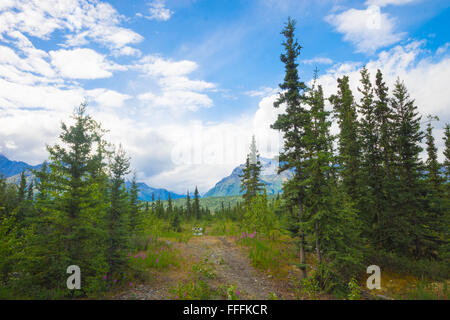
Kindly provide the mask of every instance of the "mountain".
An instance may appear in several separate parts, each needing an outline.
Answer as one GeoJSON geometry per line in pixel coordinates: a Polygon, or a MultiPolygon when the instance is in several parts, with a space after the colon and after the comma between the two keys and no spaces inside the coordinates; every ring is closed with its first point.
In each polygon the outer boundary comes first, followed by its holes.
{"type": "MultiPolygon", "coordinates": [[[[280,174],[277,174],[278,166],[279,163],[277,159],[260,158],[262,169],[261,175],[260,177],[266,188],[267,194],[277,194],[278,192],[282,193],[282,185],[284,181],[289,180],[292,176],[292,171],[285,171],[280,174]]],[[[230,175],[222,179],[211,189],[202,196],[205,197],[213,197],[234,196],[241,195],[240,188],[241,181],[239,177],[242,173],[242,169],[246,166],[242,164],[235,168],[230,175]]]]}
{"type": "MultiPolygon", "coordinates": [[[[138,195],[138,199],[144,201],[151,201],[152,199],[152,194],[154,194],[155,198],[157,201],[159,196],[161,200],[167,200],[169,196],[169,192],[171,196],[171,199],[175,199],[187,197],[184,195],[180,195],[162,188],[156,189],[158,188],[153,188],[144,183],[140,182],[137,183],[139,190],[138,195]]],[[[131,187],[131,182],[127,181],[125,185],[128,191],[131,187]]]]}
{"type": "MultiPolygon", "coordinates": [[[[20,183],[21,172],[25,170],[25,175],[28,184],[34,178],[30,170],[26,169],[39,169],[43,166],[41,164],[33,166],[21,161],[12,161],[3,155],[0,155],[0,174],[7,178],[7,182],[16,184],[20,183]]],[[[151,201],[152,193],[154,193],[156,201],[159,196],[161,200],[167,200],[170,193],[172,199],[176,199],[185,197],[185,195],[180,195],[162,188],[160,189],[150,187],[144,183],[138,183],[139,189],[138,196],[139,200],[147,201],[151,201]]],[[[127,190],[131,185],[131,182],[126,182],[126,186],[127,190]]]]}
{"type": "Polygon", "coordinates": [[[7,178],[12,177],[16,175],[21,174],[22,171],[29,169],[40,169],[42,165],[42,164],[37,165],[33,166],[21,161],[12,161],[3,155],[0,154],[0,174],[7,178]]]}

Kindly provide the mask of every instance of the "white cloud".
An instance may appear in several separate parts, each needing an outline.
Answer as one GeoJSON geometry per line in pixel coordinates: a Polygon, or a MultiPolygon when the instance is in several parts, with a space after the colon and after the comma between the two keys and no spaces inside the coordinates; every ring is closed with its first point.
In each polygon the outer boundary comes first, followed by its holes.
{"type": "Polygon", "coordinates": [[[277,88],[265,87],[261,87],[257,90],[253,90],[245,92],[245,94],[250,96],[253,97],[265,97],[273,95],[278,93],[279,89],[277,88]]]}
{"type": "Polygon", "coordinates": [[[87,91],[87,96],[92,98],[95,101],[101,106],[106,107],[110,107],[115,108],[122,107],[125,101],[126,100],[131,98],[131,96],[124,94],[111,90],[101,88],[99,89],[95,89],[87,91]]]}
{"type": "Polygon", "coordinates": [[[382,13],[379,6],[372,5],[364,10],[354,9],[350,9],[337,14],[331,14],[324,19],[333,26],[337,32],[344,34],[344,40],[352,42],[356,47],[358,52],[363,52],[372,53],[379,48],[394,44],[403,38],[404,33],[395,33],[395,21],[386,14],[382,13]]]}
{"type": "Polygon", "coordinates": [[[124,19],[110,4],[99,1],[79,0],[48,0],[44,1],[38,0],[21,0],[19,1],[10,1],[2,4],[0,15],[0,36],[5,35],[9,35],[14,32],[18,32],[43,39],[49,39],[50,35],[57,30],[70,33],[65,35],[66,41],[62,45],[71,46],[78,46],[87,44],[91,40],[100,43],[112,49],[119,49],[125,46],[142,41],[143,37],[131,30],[120,26],[121,21],[124,19]]]}
{"type": "Polygon", "coordinates": [[[149,9],[149,15],[145,17],[150,20],[166,21],[170,19],[173,14],[173,11],[165,7],[165,0],[154,0],[149,3],[150,8],[149,9]]]}
{"type": "Polygon", "coordinates": [[[314,57],[316,58],[301,60],[302,63],[307,64],[332,64],[333,62],[333,60],[329,58],[323,57],[314,57]]]}
{"type": "MultiPolygon", "coordinates": [[[[378,68],[383,72],[384,80],[392,92],[393,86],[398,77],[405,82],[409,92],[419,109],[420,113],[424,116],[430,114],[437,115],[441,121],[436,127],[437,130],[445,123],[450,121],[450,98],[447,87],[450,80],[450,57],[446,56],[442,57],[428,53],[425,57],[422,57],[424,41],[416,41],[403,46],[397,46],[387,51],[383,51],[378,54],[377,58],[369,61],[365,64],[369,71],[373,82],[378,68]]],[[[360,70],[362,67],[362,63],[344,63],[340,64],[336,64],[323,75],[319,77],[318,82],[323,85],[325,96],[336,93],[337,83],[336,79],[348,74],[351,88],[356,100],[359,101],[361,96],[357,89],[360,84],[360,70]]],[[[436,130],[436,142],[440,150],[438,155],[442,158],[442,131],[436,130]]]]}
{"type": "Polygon", "coordinates": [[[443,46],[442,46],[437,49],[436,54],[439,55],[445,54],[448,53],[450,46],[450,42],[445,43],[443,46]]]}
{"type": "Polygon", "coordinates": [[[141,59],[136,67],[143,73],[149,75],[154,76],[175,77],[180,76],[184,76],[195,71],[198,67],[197,63],[187,60],[175,61],[168,59],[164,59],[157,56],[150,55],[141,59]]]}
{"type": "Polygon", "coordinates": [[[160,108],[170,108],[180,110],[196,111],[200,108],[208,108],[213,106],[213,102],[209,96],[203,92],[210,90],[215,90],[216,86],[215,84],[201,80],[193,80],[188,77],[189,74],[195,71],[198,67],[197,63],[187,60],[175,61],[168,59],[164,59],[158,56],[145,56],[133,67],[145,75],[155,79],[159,87],[159,92],[145,92],[138,95],[138,99],[146,101],[149,108],[159,107],[160,108]]]}
{"type": "Polygon", "coordinates": [[[141,94],[137,97],[141,100],[148,102],[148,108],[157,107],[166,107],[171,108],[175,110],[180,110],[185,109],[191,111],[197,111],[201,107],[209,108],[209,107],[213,106],[213,102],[207,95],[195,92],[189,91],[185,91],[172,90],[168,91],[163,91],[161,95],[156,95],[150,92],[141,94]]]}
{"type": "Polygon", "coordinates": [[[178,91],[180,90],[197,91],[201,91],[209,89],[213,89],[216,87],[215,84],[211,83],[201,80],[192,80],[185,77],[164,77],[159,80],[160,86],[166,90],[174,90],[178,91]]]}
{"type": "Polygon", "coordinates": [[[53,66],[55,66],[61,76],[66,78],[75,79],[90,79],[107,78],[112,76],[111,70],[125,70],[125,67],[116,65],[108,62],[104,56],[91,49],[85,48],[77,48],[79,49],[67,50],[62,49],[57,51],[50,51],[51,62],[53,66]]]}

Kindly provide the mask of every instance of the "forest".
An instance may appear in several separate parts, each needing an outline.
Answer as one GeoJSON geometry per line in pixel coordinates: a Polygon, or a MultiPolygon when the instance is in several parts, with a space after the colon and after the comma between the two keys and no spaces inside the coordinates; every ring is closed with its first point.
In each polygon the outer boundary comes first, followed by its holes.
{"type": "Polygon", "coordinates": [[[32,171],[31,180],[23,172],[17,185],[0,178],[0,299],[113,299],[139,287],[154,291],[160,278],[171,278],[169,287],[156,299],[252,299],[251,287],[237,281],[213,285],[223,261],[215,261],[213,255],[191,259],[182,248],[193,241],[220,240],[240,250],[253,268],[275,288],[263,298],[268,299],[402,299],[449,299],[448,284],[450,272],[450,124],[444,124],[444,162],[440,163],[433,129],[443,126],[435,116],[419,114],[413,97],[400,77],[390,89],[383,80],[383,70],[378,70],[372,83],[368,68],[361,69],[358,90],[362,98],[357,100],[350,88],[348,75],[338,78],[336,95],[326,97],[318,80],[318,69],[310,86],[300,80],[299,59],[302,48],[296,38],[295,20],[289,19],[284,27],[281,60],[285,67],[284,76],[274,108],[285,108],[271,127],[282,134],[284,144],[279,156],[279,172],[291,170],[294,176],[284,183],[282,193],[269,197],[260,179],[261,167],[257,145],[253,138],[241,179],[242,197],[201,198],[197,187],[183,199],[138,201],[138,184],[126,150],[105,140],[106,131],[89,113],[89,106],[83,103],[74,110],[71,123],[62,123],[58,143],[47,146],[48,159],[41,169],[32,171]],[[366,289],[367,269],[372,264],[381,268],[383,291],[366,289]],[[66,285],[70,265],[80,266],[82,283],[80,290],[69,290],[66,285]],[[131,176],[131,188],[125,188],[125,181],[131,176]],[[332,134],[333,123],[339,128],[337,134],[332,134]],[[192,228],[200,228],[201,235],[195,235],[192,228]]]}

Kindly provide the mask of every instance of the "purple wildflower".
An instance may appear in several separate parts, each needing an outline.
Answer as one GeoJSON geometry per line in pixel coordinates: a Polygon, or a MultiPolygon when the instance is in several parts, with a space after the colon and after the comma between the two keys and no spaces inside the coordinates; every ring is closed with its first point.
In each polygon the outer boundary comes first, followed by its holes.
{"type": "Polygon", "coordinates": [[[104,275],[103,279],[106,280],[107,279],[107,275],[104,275]]]}

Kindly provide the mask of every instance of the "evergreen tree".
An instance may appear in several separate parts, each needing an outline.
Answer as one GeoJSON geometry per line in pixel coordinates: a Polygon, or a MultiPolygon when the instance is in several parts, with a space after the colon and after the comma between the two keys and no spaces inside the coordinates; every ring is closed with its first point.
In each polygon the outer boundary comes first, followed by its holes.
{"type": "Polygon", "coordinates": [[[139,189],[136,180],[136,175],[134,172],[133,176],[129,195],[129,204],[130,212],[129,216],[130,224],[130,229],[131,233],[135,234],[139,233],[142,228],[142,219],[138,201],[138,195],[139,189]]]}
{"type": "MultiPolygon", "coordinates": [[[[360,112],[362,116],[360,128],[361,156],[361,182],[362,190],[360,206],[363,216],[367,232],[372,233],[374,229],[377,231],[377,225],[380,220],[379,214],[382,214],[384,197],[383,192],[383,173],[381,153],[379,148],[380,130],[380,124],[377,118],[377,114],[376,103],[374,97],[374,91],[370,79],[370,74],[365,66],[361,71],[361,83],[362,87],[358,88],[362,95],[359,107],[360,112]]],[[[380,239],[379,235],[371,237],[380,239]]]]}
{"type": "Polygon", "coordinates": [[[446,124],[444,132],[444,138],[443,136],[445,150],[444,148],[444,170],[446,178],[446,183],[449,184],[450,180],[450,124],[446,124]]]}
{"type": "Polygon", "coordinates": [[[360,143],[358,133],[359,127],[353,95],[350,89],[348,76],[344,76],[338,80],[338,94],[330,97],[330,101],[333,105],[335,114],[340,130],[338,137],[339,153],[339,162],[340,168],[339,172],[342,182],[345,191],[352,201],[357,202],[360,196],[360,143]]]}
{"type": "Polygon", "coordinates": [[[427,159],[425,164],[426,174],[426,185],[427,185],[425,198],[426,202],[425,223],[424,228],[425,228],[423,244],[423,254],[428,257],[437,258],[437,253],[440,246],[446,242],[445,235],[447,231],[445,218],[444,215],[446,203],[443,197],[444,193],[443,186],[443,180],[440,173],[440,165],[437,158],[437,149],[435,143],[431,121],[440,119],[436,117],[429,116],[429,123],[428,123],[425,136],[426,142],[427,159]]]}
{"type": "Polygon", "coordinates": [[[284,114],[279,114],[277,119],[271,127],[282,132],[284,139],[284,148],[279,157],[280,163],[279,172],[290,169],[295,170],[294,177],[283,185],[284,196],[293,204],[297,206],[298,214],[296,219],[299,223],[297,228],[300,239],[300,264],[302,267],[302,276],[306,278],[305,257],[305,243],[304,232],[301,226],[303,215],[305,196],[304,177],[305,145],[305,129],[309,122],[309,116],[307,111],[301,103],[305,101],[304,93],[306,86],[303,82],[299,80],[297,59],[300,53],[301,47],[295,37],[295,20],[289,19],[282,32],[285,37],[283,44],[285,51],[280,57],[285,66],[285,75],[284,82],[279,85],[282,91],[273,106],[276,108],[283,104],[287,107],[284,114]]]}
{"type": "Polygon", "coordinates": [[[427,179],[429,182],[429,186],[434,190],[438,191],[442,183],[442,179],[440,173],[440,165],[438,161],[437,154],[437,149],[435,144],[435,140],[432,133],[433,128],[430,121],[436,120],[440,120],[436,117],[429,116],[429,122],[427,126],[425,137],[426,141],[427,160],[426,161],[427,179]]]}
{"type": "Polygon", "coordinates": [[[50,155],[50,169],[47,174],[43,169],[40,174],[39,199],[37,208],[40,213],[39,232],[33,238],[29,246],[30,254],[30,274],[39,275],[33,279],[35,287],[40,285],[52,292],[65,288],[66,284],[66,268],[71,265],[78,265],[83,271],[83,287],[79,292],[71,291],[71,294],[93,294],[102,288],[102,278],[107,268],[103,247],[105,235],[103,222],[105,213],[103,206],[97,200],[102,197],[98,183],[92,173],[94,168],[98,165],[98,161],[94,155],[94,144],[101,138],[102,132],[98,123],[86,114],[86,105],[82,104],[75,111],[73,116],[74,124],[69,126],[62,122],[60,138],[61,143],[47,148],[50,155]],[[43,187],[48,189],[43,192],[43,187]]]}
{"type": "Polygon", "coordinates": [[[186,202],[186,216],[188,220],[190,220],[192,216],[192,208],[191,204],[189,191],[187,191],[186,202]]]}
{"type": "Polygon", "coordinates": [[[194,217],[198,220],[199,220],[201,216],[199,200],[199,193],[196,185],[194,193],[194,200],[193,209],[194,217]]]}
{"type": "Polygon", "coordinates": [[[128,240],[130,220],[128,215],[130,206],[128,202],[128,196],[125,189],[125,175],[129,173],[130,160],[126,155],[124,151],[120,145],[114,154],[110,166],[111,175],[110,190],[110,206],[107,218],[108,233],[107,246],[107,257],[109,268],[107,277],[118,276],[124,271],[127,264],[126,255],[125,251],[128,247],[128,240]]]}
{"type": "Polygon", "coordinates": [[[375,103],[375,114],[377,121],[377,125],[379,137],[379,152],[382,177],[382,188],[381,186],[382,196],[381,201],[378,205],[372,240],[373,244],[378,248],[386,247],[386,243],[390,241],[390,234],[396,230],[391,217],[394,216],[396,211],[394,203],[396,202],[398,183],[394,169],[395,165],[394,161],[396,157],[394,153],[395,149],[395,133],[393,123],[393,111],[390,105],[388,95],[388,88],[383,80],[382,72],[378,69],[376,74],[375,89],[376,96],[375,103]]]}
{"type": "Polygon", "coordinates": [[[260,193],[263,189],[264,184],[260,182],[260,178],[261,170],[262,166],[259,159],[259,156],[256,145],[255,136],[252,137],[252,142],[250,146],[250,152],[247,157],[246,164],[242,171],[243,171],[243,174],[239,176],[241,179],[241,187],[240,192],[243,192],[243,197],[247,204],[248,205],[256,195],[260,193]]]}
{"type": "Polygon", "coordinates": [[[422,256],[422,249],[425,232],[423,227],[425,223],[423,213],[422,198],[423,186],[421,180],[422,178],[423,166],[419,157],[422,150],[420,144],[423,138],[423,133],[420,129],[420,123],[421,117],[417,111],[417,107],[410,98],[405,85],[397,79],[393,93],[393,98],[391,101],[391,105],[394,112],[394,127],[395,147],[397,154],[396,169],[399,180],[398,198],[396,206],[396,215],[390,218],[394,223],[394,227],[390,234],[393,249],[403,254],[408,254],[411,247],[414,247],[414,255],[418,258],[422,256]]]}

